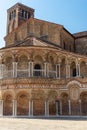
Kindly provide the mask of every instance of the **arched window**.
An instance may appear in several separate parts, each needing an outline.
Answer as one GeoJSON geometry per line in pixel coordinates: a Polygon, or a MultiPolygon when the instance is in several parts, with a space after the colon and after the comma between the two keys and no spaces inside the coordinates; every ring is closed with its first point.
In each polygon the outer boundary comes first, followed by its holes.
{"type": "Polygon", "coordinates": [[[28,19],[29,19],[31,14],[30,13],[29,11],[28,13],[28,19]]]}
{"type": "Polygon", "coordinates": [[[37,77],[41,75],[40,71],[41,67],[39,64],[36,64],[34,67],[35,72],[34,70],[34,76],[38,76],[37,77]]]}
{"type": "Polygon", "coordinates": [[[63,49],[66,49],[66,45],[64,41],[63,44],[63,49]]]}
{"type": "Polygon", "coordinates": [[[14,10],[14,19],[16,16],[16,10],[14,10]]]}
{"type": "Polygon", "coordinates": [[[27,18],[27,11],[25,11],[25,18],[27,18]]]}
{"type": "Polygon", "coordinates": [[[11,20],[11,12],[9,15],[9,20],[11,20]]]}
{"type": "Polygon", "coordinates": [[[22,10],[22,17],[24,17],[24,10],[22,10]]]}
{"type": "Polygon", "coordinates": [[[71,44],[69,47],[69,51],[73,50],[71,48],[71,44]]]}
{"type": "Polygon", "coordinates": [[[12,10],[11,19],[15,18],[14,17],[14,14],[12,10]]]}
{"type": "Polygon", "coordinates": [[[76,68],[74,68],[73,71],[73,77],[77,76],[76,75],[76,68]]]}
{"type": "Polygon", "coordinates": [[[12,28],[13,31],[15,27],[15,21],[13,21],[12,28]]]}

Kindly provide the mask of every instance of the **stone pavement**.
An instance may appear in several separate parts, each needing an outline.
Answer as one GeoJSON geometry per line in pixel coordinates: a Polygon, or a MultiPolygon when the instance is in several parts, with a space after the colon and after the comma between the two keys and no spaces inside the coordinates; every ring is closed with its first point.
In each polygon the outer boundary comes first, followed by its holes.
{"type": "Polygon", "coordinates": [[[76,121],[73,117],[73,119],[64,119],[62,118],[58,119],[56,118],[52,119],[54,118],[48,119],[39,119],[35,118],[37,119],[21,118],[0,118],[0,130],[87,130],[87,119],[76,119],[76,121]]]}

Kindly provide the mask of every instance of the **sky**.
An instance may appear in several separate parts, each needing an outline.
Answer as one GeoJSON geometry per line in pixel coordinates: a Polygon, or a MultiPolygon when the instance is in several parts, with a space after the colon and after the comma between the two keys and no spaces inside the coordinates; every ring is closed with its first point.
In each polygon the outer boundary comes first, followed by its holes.
{"type": "Polygon", "coordinates": [[[26,5],[34,9],[35,9],[35,18],[36,18],[48,21],[62,25],[71,33],[73,34],[74,33],[85,31],[87,31],[87,0],[1,0],[0,3],[0,34],[0,48],[5,47],[4,36],[6,36],[6,32],[7,16],[7,9],[9,8],[18,2],[26,5]]]}

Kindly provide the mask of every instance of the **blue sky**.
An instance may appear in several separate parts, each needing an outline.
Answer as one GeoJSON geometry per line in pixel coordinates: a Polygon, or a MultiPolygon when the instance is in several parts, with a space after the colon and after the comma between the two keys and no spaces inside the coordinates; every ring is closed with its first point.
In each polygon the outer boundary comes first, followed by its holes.
{"type": "Polygon", "coordinates": [[[0,2],[0,30],[1,28],[0,35],[0,48],[4,46],[5,44],[3,39],[6,34],[6,30],[7,14],[7,9],[9,8],[18,2],[22,3],[26,5],[35,9],[35,18],[41,19],[52,22],[60,24],[64,26],[70,33],[74,33],[78,32],[85,31],[87,30],[87,0],[3,0],[1,1],[0,2]]]}

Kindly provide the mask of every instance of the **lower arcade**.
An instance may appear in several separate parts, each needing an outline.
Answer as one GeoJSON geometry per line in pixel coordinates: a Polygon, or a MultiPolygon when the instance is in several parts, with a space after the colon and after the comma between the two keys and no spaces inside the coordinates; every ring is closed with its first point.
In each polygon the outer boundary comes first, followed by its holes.
{"type": "MultiPolygon", "coordinates": [[[[23,116],[27,117],[38,116],[46,116],[44,117],[53,116],[86,116],[87,114],[87,93],[85,87],[85,85],[82,86],[85,88],[81,88],[82,84],[76,80],[71,80],[73,81],[69,81],[67,85],[60,88],[60,85],[56,86],[57,85],[52,85],[52,81],[50,81],[51,83],[47,85],[45,80],[45,85],[38,84],[36,83],[36,86],[34,85],[29,84],[29,86],[25,85],[13,86],[7,86],[7,88],[6,89],[3,85],[3,89],[1,90],[0,108],[0,116],[23,116]]],[[[38,82],[39,79],[38,78],[35,82],[38,82]]],[[[21,80],[23,80],[22,78],[21,80]]],[[[48,80],[47,81],[48,83],[48,80]]]]}

